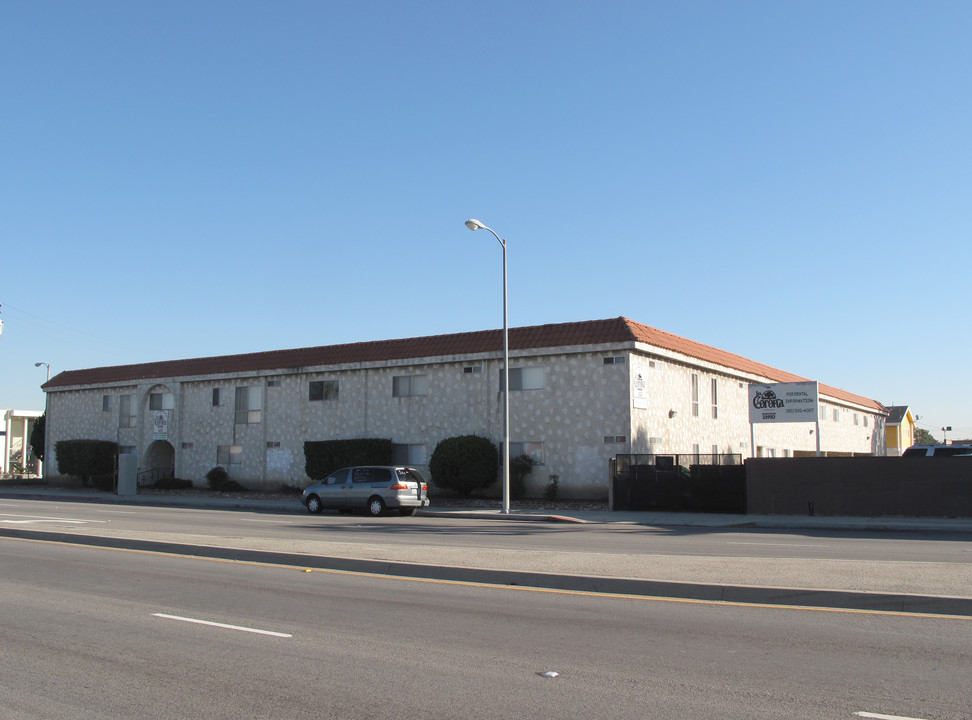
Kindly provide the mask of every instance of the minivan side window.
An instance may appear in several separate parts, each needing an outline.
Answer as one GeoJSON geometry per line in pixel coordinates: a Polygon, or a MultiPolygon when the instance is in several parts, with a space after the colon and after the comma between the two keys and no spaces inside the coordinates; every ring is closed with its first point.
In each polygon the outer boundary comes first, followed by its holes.
{"type": "Polygon", "coordinates": [[[348,473],[348,469],[346,468],[333,473],[326,478],[323,484],[330,485],[338,485],[346,483],[348,473]]]}
{"type": "Polygon", "coordinates": [[[373,481],[373,468],[367,467],[359,467],[353,469],[352,482],[355,483],[368,483],[373,481]]]}

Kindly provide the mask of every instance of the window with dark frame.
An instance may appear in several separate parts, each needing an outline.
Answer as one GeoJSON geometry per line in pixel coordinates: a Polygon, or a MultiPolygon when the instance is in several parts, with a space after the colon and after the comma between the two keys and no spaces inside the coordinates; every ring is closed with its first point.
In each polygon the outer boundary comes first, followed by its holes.
{"type": "Polygon", "coordinates": [[[309,401],[316,401],[337,400],[339,392],[339,384],[337,380],[325,380],[323,381],[310,381],[309,386],[309,393],[308,397],[309,401]]]}

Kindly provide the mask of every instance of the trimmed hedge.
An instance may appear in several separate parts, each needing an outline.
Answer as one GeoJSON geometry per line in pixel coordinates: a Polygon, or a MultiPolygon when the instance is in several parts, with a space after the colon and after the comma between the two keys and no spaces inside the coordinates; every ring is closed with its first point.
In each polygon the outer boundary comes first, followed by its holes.
{"type": "Polygon", "coordinates": [[[432,482],[438,487],[451,490],[465,497],[478,489],[487,487],[497,481],[499,466],[498,452],[496,446],[488,438],[472,435],[465,435],[444,439],[438,443],[429,461],[429,469],[432,482]]]}
{"type": "Polygon", "coordinates": [[[304,442],[305,468],[306,475],[314,480],[321,480],[340,468],[361,465],[393,465],[391,439],[373,438],[357,439],[318,441],[308,441],[304,442]]]}
{"type": "Polygon", "coordinates": [[[111,441],[77,439],[60,441],[55,444],[55,450],[58,470],[61,474],[79,477],[84,485],[88,485],[91,478],[102,476],[114,477],[115,467],[115,459],[118,453],[118,444],[111,441]]]}

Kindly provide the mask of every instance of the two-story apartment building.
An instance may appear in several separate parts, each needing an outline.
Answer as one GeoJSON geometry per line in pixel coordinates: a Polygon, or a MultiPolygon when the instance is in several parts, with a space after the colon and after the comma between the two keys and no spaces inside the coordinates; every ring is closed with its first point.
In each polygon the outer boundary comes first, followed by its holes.
{"type": "MultiPolygon", "coordinates": [[[[137,454],[140,469],[173,468],[176,476],[200,482],[215,464],[227,468],[231,477],[252,488],[305,484],[304,441],[369,437],[391,438],[398,461],[424,469],[439,440],[456,435],[476,434],[502,441],[502,330],[485,331],[67,371],[47,381],[47,447],[53,449],[58,440],[83,438],[115,440],[123,452],[137,454]]],[[[598,498],[607,497],[609,459],[620,453],[733,453],[783,456],[815,453],[814,424],[765,424],[753,435],[748,420],[748,384],[806,380],[795,375],[623,318],[510,329],[510,455],[529,454],[537,463],[526,486],[536,494],[550,475],[558,475],[562,497],[598,498]]],[[[820,384],[820,426],[821,451],[830,454],[884,454],[886,410],[879,402],[820,384]]]]}

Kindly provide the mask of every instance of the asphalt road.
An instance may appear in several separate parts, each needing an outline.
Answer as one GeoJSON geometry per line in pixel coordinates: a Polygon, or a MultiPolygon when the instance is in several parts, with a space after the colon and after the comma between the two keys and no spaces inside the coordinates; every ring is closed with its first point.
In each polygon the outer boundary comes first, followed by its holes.
{"type": "Polygon", "coordinates": [[[7,718],[377,718],[391,715],[415,718],[843,718],[899,716],[929,720],[971,718],[969,680],[972,675],[972,620],[723,605],[393,578],[0,538],[0,630],[0,716],[7,718]]]}

